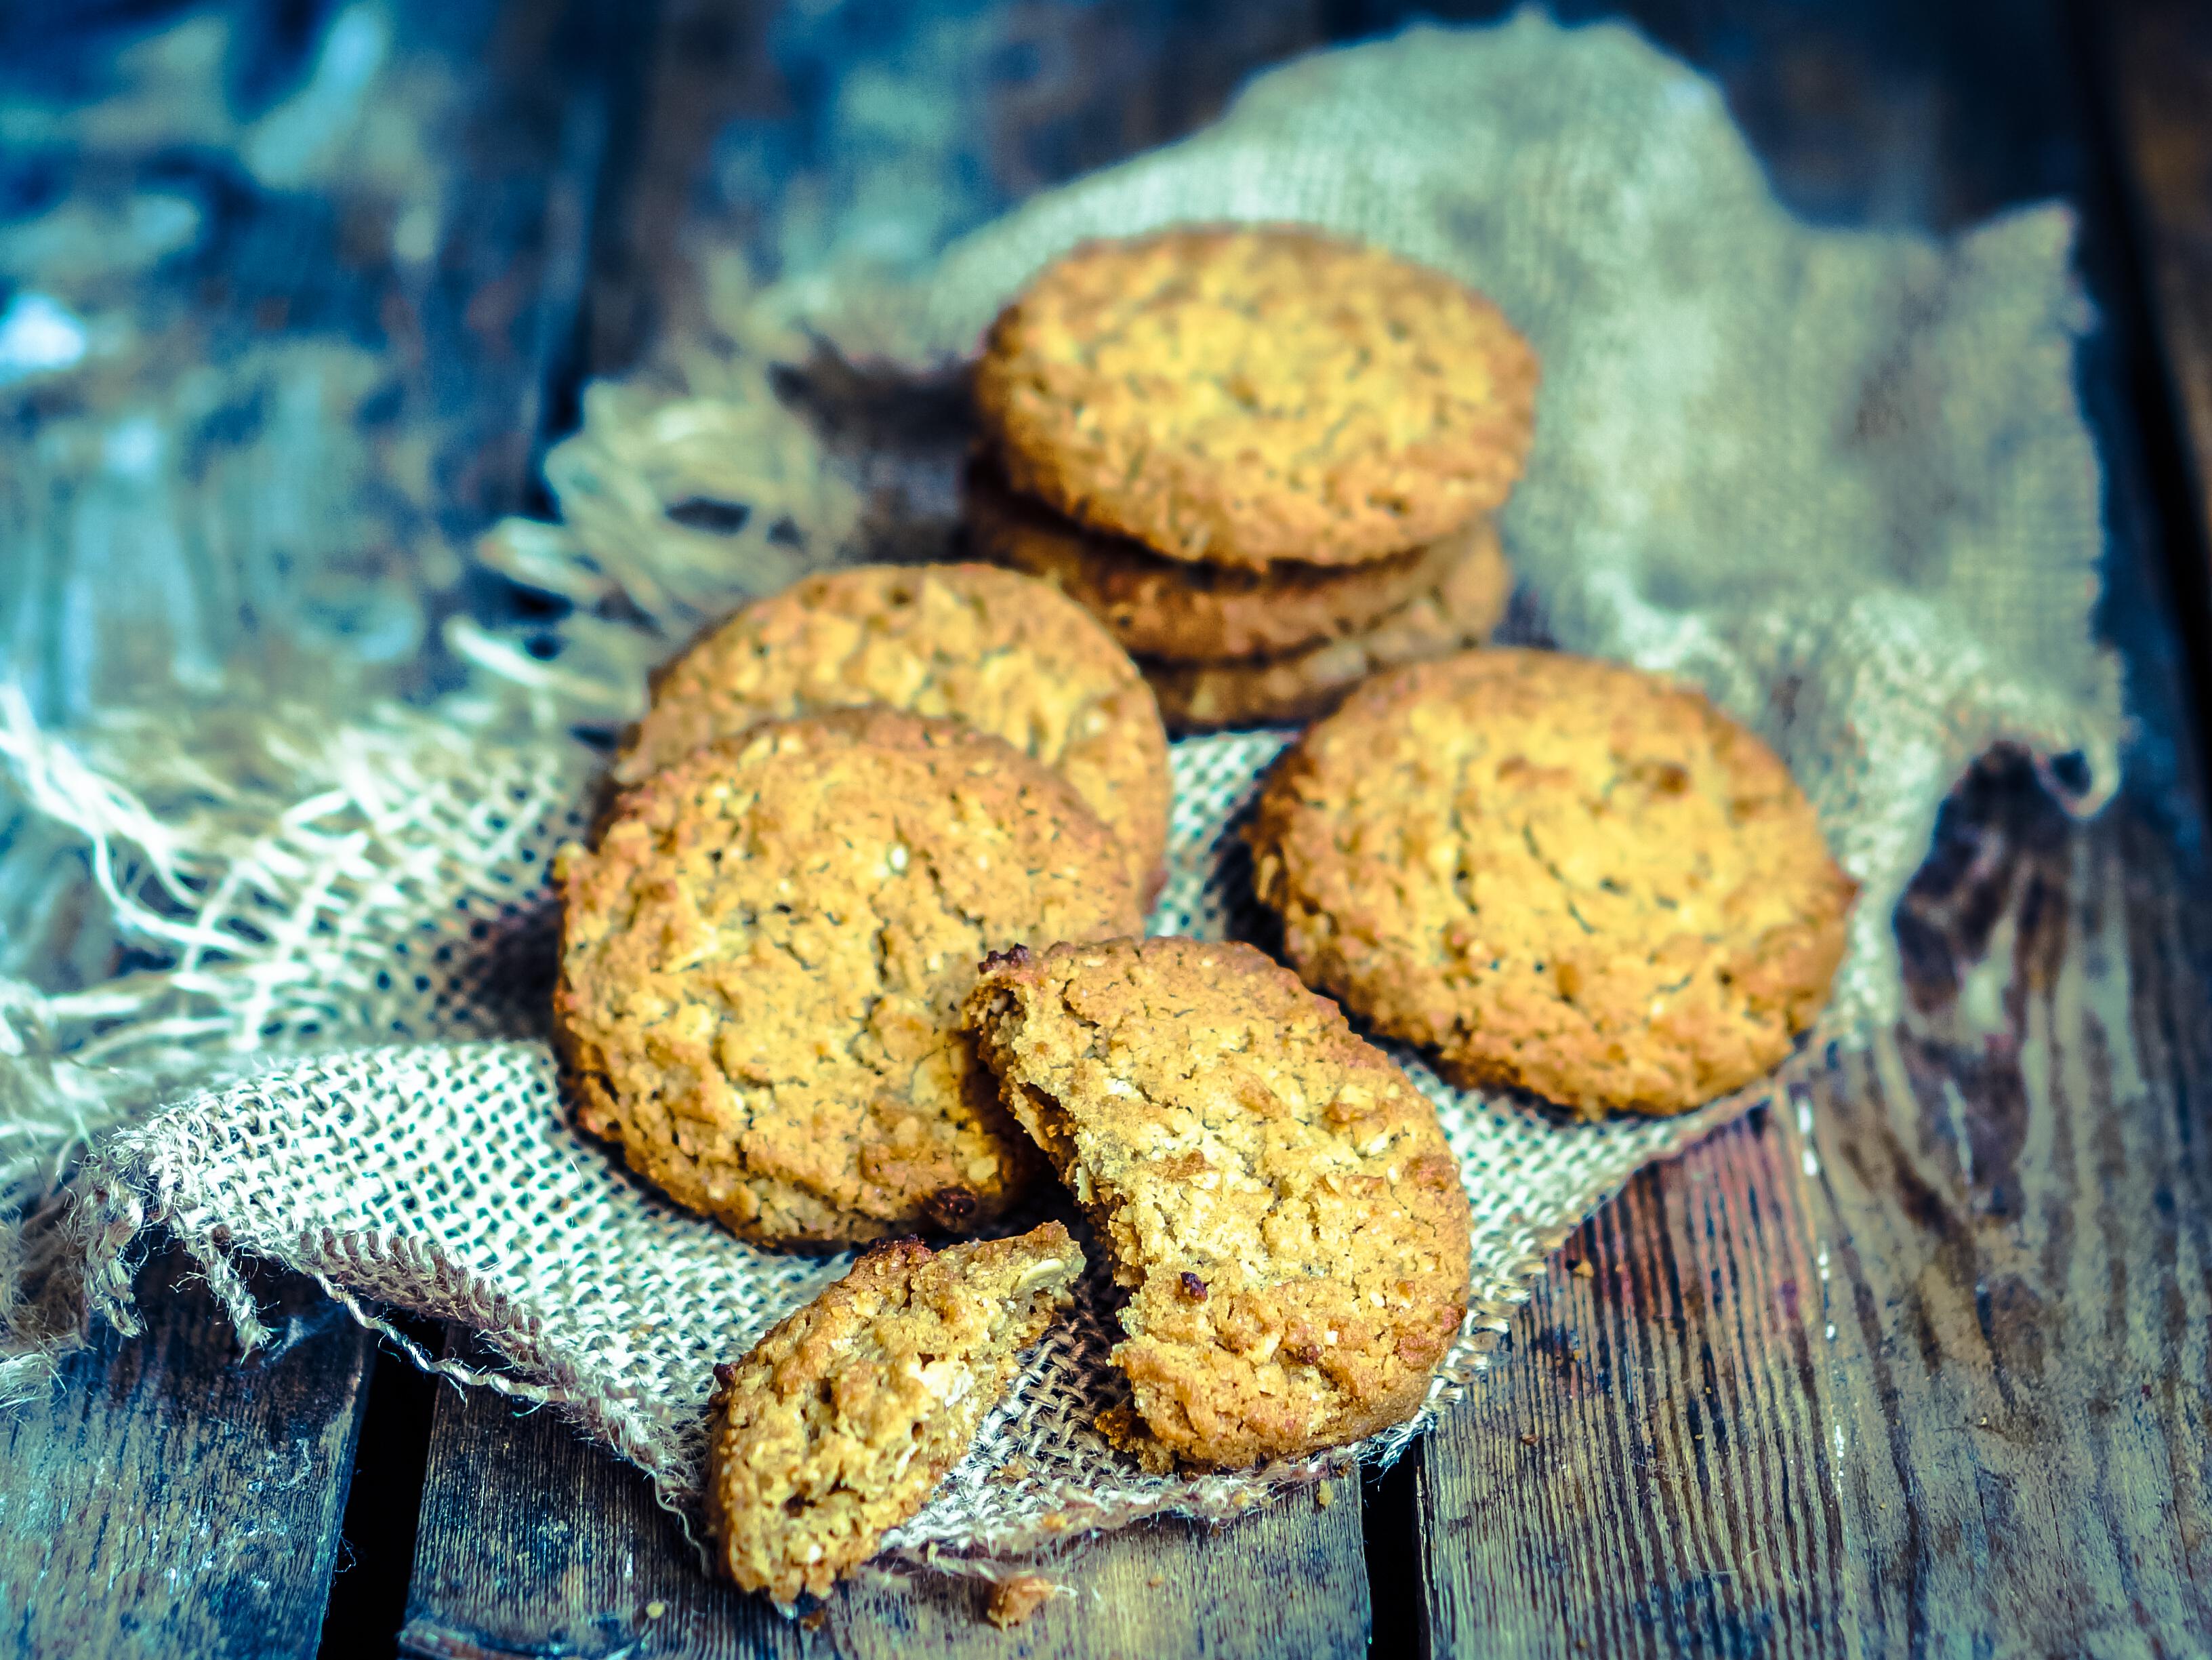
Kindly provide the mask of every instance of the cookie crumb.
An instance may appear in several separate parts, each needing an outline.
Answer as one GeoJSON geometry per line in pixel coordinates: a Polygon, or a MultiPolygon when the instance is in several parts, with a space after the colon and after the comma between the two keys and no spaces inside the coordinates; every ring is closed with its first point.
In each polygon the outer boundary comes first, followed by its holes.
{"type": "Polygon", "coordinates": [[[1595,1278],[1595,1270],[1589,1262],[1585,1259],[1577,1261],[1571,1265],[1571,1272],[1576,1277],[1585,1280],[1590,1280],[1595,1278]]]}
{"type": "Polygon", "coordinates": [[[659,1620],[667,1614],[667,1606],[664,1601],[655,1600],[647,1602],[643,1611],[647,1620],[659,1620]]]}
{"type": "Polygon", "coordinates": [[[1324,1481],[1316,1485],[1315,1498],[1317,1507],[1323,1509],[1328,1508],[1334,1503],[1334,1495],[1330,1484],[1324,1481]]]}
{"type": "Polygon", "coordinates": [[[1148,1589],[1158,1589],[1164,1585],[1165,1580],[1164,1576],[1155,1574],[1148,1578],[1146,1583],[1148,1589]]]}
{"type": "Polygon", "coordinates": [[[1036,1574],[1021,1574],[996,1584],[989,1596],[987,1612],[991,1624],[1003,1630],[1023,1625],[1058,1591],[1053,1583],[1036,1574]]]}
{"type": "Polygon", "coordinates": [[[971,1225],[978,1212],[981,1201],[976,1195],[964,1187],[947,1186],[923,1200],[923,1211],[932,1223],[945,1232],[962,1232],[971,1225]]]}
{"type": "Polygon", "coordinates": [[[1047,1514],[1040,1519],[1040,1524],[1046,1531],[1054,1533],[1065,1531],[1070,1525],[1069,1518],[1064,1512],[1054,1511],[1047,1514]]]}
{"type": "Polygon", "coordinates": [[[1519,1438],[1522,1444],[1525,1447],[1534,1447],[1540,1444],[1540,1437],[1534,1432],[1523,1432],[1519,1438]]]}

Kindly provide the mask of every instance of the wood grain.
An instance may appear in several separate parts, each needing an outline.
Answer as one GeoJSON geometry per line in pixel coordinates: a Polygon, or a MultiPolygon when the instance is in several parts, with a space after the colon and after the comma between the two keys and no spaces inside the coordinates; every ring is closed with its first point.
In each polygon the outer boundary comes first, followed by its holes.
{"type": "MultiPolygon", "coordinates": [[[[2199,744],[2212,745],[2212,13],[2189,0],[2111,0],[2081,7],[2081,53],[2106,144],[2108,203],[2105,216],[2115,233],[2111,288],[2118,298],[2113,327],[2145,414],[2147,470],[2160,497],[2169,567],[2159,602],[2187,641],[2199,744]]],[[[2193,758],[2212,763],[2212,749],[2193,758]]]]}
{"type": "Polygon", "coordinates": [[[0,1645],[25,1657],[271,1657],[313,1656],[340,1548],[339,1523],[374,1345],[343,1310],[302,1280],[262,1285],[265,1319],[280,1335],[274,1346],[241,1364],[232,1330],[182,1261],[170,1256],[143,1270],[137,1288],[150,1318],[143,1336],[125,1340],[109,1329],[66,1365],[56,1391],[0,1420],[0,1645]]]}
{"type": "Polygon", "coordinates": [[[2212,11],[2186,0],[2126,0],[2105,10],[2104,28],[2125,170],[2135,190],[2155,313],[2179,411],[2197,465],[2198,484],[2212,478],[2212,11]]]}
{"type": "Polygon", "coordinates": [[[1334,1481],[1327,1507],[1301,1494],[1216,1532],[1181,1523],[1141,1528],[1073,1546],[1065,1560],[1040,1570],[1065,1590],[1011,1634],[987,1623],[980,1585],[934,1573],[910,1578],[868,1571],[841,1588],[806,1627],[786,1621],[764,1601],[707,1576],[672,1517],[658,1509],[644,1476],[546,1414],[522,1415],[487,1393],[441,1395],[402,1651],[429,1660],[486,1660],[521,1654],[733,1657],[832,1654],[874,1660],[914,1656],[1362,1655],[1370,1624],[1357,1482],[1334,1481]]]}
{"type": "Polygon", "coordinates": [[[2212,1067],[2203,1016],[2212,915],[2159,833],[2124,807],[2087,830],[2068,830],[2033,805],[1983,833],[1990,860],[1970,901],[1990,943],[1952,995],[1919,1011],[1897,1040],[1820,1079],[1793,1110],[1769,1113],[1639,1178],[1562,1252],[1477,1397],[1420,1454],[1417,1487],[1429,1521],[1422,1561],[1436,1653],[1619,1653],[2194,1652],[2210,1644],[2205,1440],[2212,1418],[2212,1177],[2197,1117],[2212,1067]]]}
{"type": "Polygon", "coordinates": [[[1183,135],[1210,119],[1255,70],[1324,42],[1332,20],[1322,0],[1222,0],[1199,9],[1170,0],[1131,0],[1109,6],[928,0],[890,9],[783,6],[751,0],[666,0],[640,76],[635,130],[624,133],[617,187],[599,205],[591,304],[590,372],[611,375],[635,365],[668,331],[699,325],[698,260],[709,250],[731,250],[763,282],[862,250],[893,262],[914,258],[1041,189],[1183,135]],[[884,110],[903,100],[930,113],[887,133],[884,110]]]}
{"type": "Polygon", "coordinates": [[[280,689],[421,694],[451,682],[440,624],[471,598],[462,551],[491,517],[524,504],[547,380],[571,353],[606,112],[597,76],[617,19],[592,0],[453,4],[414,0],[350,11],[250,1],[131,29],[96,14],[71,29],[57,12],[27,63],[0,64],[0,113],[27,141],[5,186],[46,202],[23,221],[0,221],[0,281],[102,325],[108,340],[72,371],[0,384],[9,465],[0,473],[0,654],[49,722],[205,687],[222,671],[280,689]],[[325,51],[346,67],[319,75],[325,51]]]}
{"type": "MultiPolygon", "coordinates": [[[[604,125],[594,33],[615,21],[605,7],[407,1],[344,11],[251,0],[213,15],[51,17],[0,70],[9,130],[51,131],[51,143],[11,155],[53,194],[31,227],[0,222],[0,292],[24,284],[113,326],[118,354],[68,376],[1,388],[0,671],[25,684],[48,720],[80,719],[90,706],[169,701],[228,663],[256,684],[422,692],[441,684],[437,626],[471,597],[457,550],[492,515],[523,503],[545,386],[571,347],[604,125]],[[343,140],[319,147],[306,103],[319,45],[340,36],[354,67],[374,70],[365,110],[324,100],[314,114],[343,140]],[[126,207],[190,228],[158,260],[100,218],[126,207]]],[[[127,1342],[109,1333],[67,1369],[60,1393],[11,1420],[0,1500],[0,1628],[17,1652],[76,1656],[312,1655],[339,1564],[350,1608],[380,1607],[380,1575],[405,1584],[406,1533],[340,1534],[375,1346],[333,1303],[287,1292],[283,1347],[242,1366],[206,1295],[165,1275],[143,1282],[147,1335],[127,1342]]],[[[50,985],[116,970],[103,906],[85,904],[11,968],[50,985]]],[[[378,1454],[373,1480],[409,1462],[403,1447],[378,1454]]],[[[337,1633],[331,1652],[353,1652],[363,1633],[337,1633]]]]}
{"type": "MultiPolygon", "coordinates": [[[[1554,0],[1546,9],[1564,24],[1625,21],[1714,79],[1781,199],[1818,223],[1954,228],[2023,201],[2078,190],[2082,155],[2070,131],[2075,70],[2058,27],[2066,0],[1554,0]]],[[[1478,24],[1502,20],[1518,9],[1514,0],[1339,0],[1331,30],[1340,38],[1392,29],[1415,17],[1478,24]]]]}

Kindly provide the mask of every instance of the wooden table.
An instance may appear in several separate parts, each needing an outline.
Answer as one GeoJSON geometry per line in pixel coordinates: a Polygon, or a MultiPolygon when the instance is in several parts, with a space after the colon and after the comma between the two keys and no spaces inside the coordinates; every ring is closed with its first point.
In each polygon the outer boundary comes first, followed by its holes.
{"type": "MultiPolygon", "coordinates": [[[[2081,368],[2110,471],[2109,633],[2125,653],[2138,730],[2124,796],[2096,824],[2074,828],[2002,763],[1964,790],[1900,925],[1914,972],[1909,1018],[1794,1117],[1761,1114],[1638,1179],[1561,1250],[1471,1402],[1389,1475],[1266,1511],[1219,1533],[1164,1524],[1103,1540],[1072,1559],[1066,1598],[1012,1635],[981,1625],[968,1587],[862,1580],[806,1629],[702,1577],[639,1475],[546,1418],[434,1385],[307,1288],[269,1283],[282,1343],[241,1365],[207,1298],[161,1257],[146,1265],[147,1335],[99,1338],[52,1398],[7,1420],[0,1501],[0,1633],[34,1655],[664,1655],[1645,1653],[2169,1654],[2212,1649],[2212,891],[2206,886],[2207,469],[2212,467],[2212,9],[2193,1],[1653,0],[1628,8],[1656,37],[1718,76],[1785,198],[1817,219],[1943,227],[2054,193],[2081,204],[2085,279],[2106,319],[2081,368]]],[[[380,153],[341,147],[305,180],[233,166],[227,136],[179,107],[176,134],[142,136],[125,186],[185,177],[216,228],[191,259],[98,272],[179,343],[135,396],[224,401],[256,350],[343,335],[388,367],[389,385],[305,417],[320,461],[302,467],[270,424],[212,417],[193,441],[291,513],[245,517],[227,532],[275,562],[324,532],[417,585],[421,625],[514,598],[414,550],[425,523],[462,538],[498,513],[535,505],[533,458],[572,421],[581,379],[623,368],[681,306],[687,226],[740,226],[764,261],[796,254],[873,190],[921,235],[963,226],[1041,186],[1192,128],[1254,69],[1316,44],[1389,28],[1411,9],[1384,0],[867,4],[390,0],[347,14],[356,56],[404,68],[436,132],[421,157],[443,208],[415,228],[378,220],[380,153]],[[945,192],[884,195],[908,144],[935,145],[945,192]],[[957,130],[928,127],[901,88],[950,80],[957,130]]],[[[118,131],[94,73],[148,26],[124,8],[0,13],[0,96],[40,99],[58,124],[0,154],[0,216],[114,192],[114,167],[72,163],[70,133],[118,131]]],[[[34,444],[35,423],[7,432],[0,639],[22,640],[29,609],[117,572],[86,552],[84,497],[34,444]]],[[[281,95],[319,34],[320,8],[240,3],[226,71],[241,109],[281,95]]],[[[82,642],[14,663],[52,713],[130,693],[138,661],[122,645],[82,642]]],[[[252,648],[222,617],[187,623],[171,605],[148,624],[215,651],[252,648]]],[[[159,494],[104,510],[163,534],[159,494]]]]}

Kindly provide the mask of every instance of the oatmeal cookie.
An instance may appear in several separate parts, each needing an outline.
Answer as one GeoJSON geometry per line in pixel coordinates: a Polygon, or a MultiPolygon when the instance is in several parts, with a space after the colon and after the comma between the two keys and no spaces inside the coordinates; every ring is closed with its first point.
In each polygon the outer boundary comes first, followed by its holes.
{"type": "Polygon", "coordinates": [[[1017,1374],[1021,1354],[1069,1304],[1085,1260],[1060,1223],[1048,1223],[1019,1237],[957,1244],[936,1254],[914,1239],[878,1244],[814,1301],[776,1326],[739,1362],[719,1368],[706,1487],[707,1517],[725,1569],[738,1584],[790,1607],[803,1592],[824,1596],[837,1578],[873,1554],[884,1532],[913,1517],[969,1444],[1017,1374]]]}
{"type": "Polygon", "coordinates": [[[596,848],[567,848],[556,862],[564,923],[555,1022],[573,1072],[582,1127],[621,1143],[631,1167],[680,1201],[760,1243],[820,1249],[931,1227],[964,1231],[1004,1209],[1036,1173],[1033,1152],[1000,1110],[956,1017],[980,955],[1025,940],[1100,938],[1130,932],[1140,914],[1120,848],[1063,781],[1001,741],[954,724],[870,709],[766,725],[691,753],[619,801],[596,848]]]}
{"type": "Polygon", "coordinates": [[[1165,737],[1152,696],[1135,667],[1092,616],[1043,582],[988,565],[860,566],[815,575],[750,605],[712,631],[660,674],[650,708],[614,770],[619,781],[635,783],[702,744],[762,721],[869,703],[960,721],[1005,739],[1062,775],[1123,843],[1140,886],[1155,885],[1164,854],[1170,794],[1165,737]]]}
{"type": "Polygon", "coordinates": [[[1480,532],[1471,525],[1426,545],[1364,564],[1334,568],[1281,562],[1261,571],[1167,559],[1128,539],[1092,531],[1007,488],[997,462],[979,455],[970,465],[965,479],[965,518],[975,554],[1048,581],[1095,614],[1131,654],[1182,664],[1284,654],[1358,631],[1435,585],[1480,532]]]}
{"type": "Polygon", "coordinates": [[[1336,1006],[1249,945],[1156,938],[1012,952],[987,963],[963,1012],[1007,1103],[1091,1215],[1128,1297],[1114,1358],[1133,1386],[1132,1408],[1103,1426],[1155,1469],[1176,1462],[1231,1468],[1352,1441],[1413,1414],[1462,1322],[1469,1266],[1468,1209],[1458,1169],[1430,1104],[1391,1061],[1351,1031],[1336,1006]]]}
{"type": "Polygon", "coordinates": [[[1288,753],[1264,789],[1250,835],[1259,897],[1282,916],[1286,952],[1303,976],[1388,1033],[1431,1049],[1446,1074],[1462,1085],[1522,1087],[1583,1115],[1681,1112],[1752,1081],[1778,1064],[1819,1012],[1841,955],[1854,885],[1832,858],[1811,806],[1778,757],[1697,692],[1623,666],[1528,650],[1493,650],[1419,665],[1369,682],[1288,753]]]}
{"type": "Polygon", "coordinates": [[[1357,565],[1433,541],[1503,502],[1520,473],[1532,435],[1538,368],[1534,353],[1490,301],[1438,271],[1297,226],[1211,226],[1083,245],[1047,268],[993,325],[975,375],[978,410],[1015,489],[1091,527],[1132,538],[1170,557],[1261,569],[1282,561],[1357,565]]]}
{"type": "Polygon", "coordinates": [[[1460,556],[1426,591],[1358,633],[1278,658],[1194,665],[1146,660],[1140,665],[1152,686],[1167,728],[1178,735],[1236,727],[1304,722],[1328,711],[1363,679],[1382,670],[1445,655],[1485,642],[1507,611],[1514,580],[1492,520],[1478,520],[1460,542],[1460,556]]]}

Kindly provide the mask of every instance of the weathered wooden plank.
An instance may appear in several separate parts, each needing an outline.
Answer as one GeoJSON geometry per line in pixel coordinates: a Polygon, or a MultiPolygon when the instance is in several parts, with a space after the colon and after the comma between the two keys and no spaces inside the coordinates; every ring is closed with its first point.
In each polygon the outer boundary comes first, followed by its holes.
{"type": "Polygon", "coordinates": [[[647,354],[662,332],[696,317],[693,259],[709,248],[736,248],[763,281],[856,253],[891,262],[915,258],[1037,190],[1184,134],[1212,117],[1254,70],[1322,42],[1334,21],[1325,0],[1237,0],[1196,9],[1164,0],[1109,5],[927,3],[881,10],[781,6],[750,0],[666,0],[646,70],[620,195],[604,204],[593,258],[590,370],[614,374],[647,354]],[[892,126],[886,112],[902,106],[913,115],[892,126]]]}
{"type": "Polygon", "coordinates": [[[63,1385],[52,1396],[0,1419],[0,1645],[27,1657],[302,1657],[314,1655],[340,1543],[339,1523],[362,1395],[374,1351],[343,1310],[302,1280],[260,1286],[276,1344],[241,1365],[231,1329],[179,1257],[152,1262],[137,1280],[149,1325],[137,1340],[106,1331],[64,1366],[63,1385]]]}
{"type": "Polygon", "coordinates": [[[865,1572],[830,1599],[810,1629],[782,1620],[765,1601],[708,1576],[672,1517],[657,1507],[644,1476],[543,1413],[524,1415],[485,1392],[441,1395],[403,1651],[432,1660],[555,1653],[732,1657],[827,1653],[885,1660],[921,1652],[934,1656],[1356,1655],[1365,1652],[1370,1618],[1356,1482],[1334,1481],[1328,1505],[1301,1494],[1217,1532],[1178,1523],[1140,1528],[1079,1545],[1042,1572],[1065,1589],[1010,1638],[986,1622],[982,1588],[971,1580],[865,1572]]]}
{"type": "Polygon", "coordinates": [[[1512,1335],[1514,1355],[1419,1456],[1419,1491],[1431,1518],[1423,1555],[1436,1652],[1740,1653],[2198,1651],[2212,1639],[2206,1580],[2206,1427],[2212,1420],[2212,1177],[2197,1120],[2212,1059],[2203,1023],[2212,916],[2159,834],[2123,809],[2090,830],[2063,835],[2033,815],[2003,830],[2018,842],[1998,907],[1961,900],[1996,945],[1963,994],[1925,1011],[1902,1041],[1824,1079],[1804,1098],[1810,1140],[1788,1112],[1734,1131],[1638,1181],[1569,1245],[1512,1335]]]}
{"type": "Polygon", "coordinates": [[[2203,479],[2212,479],[2212,13],[2185,0],[2123,0],[2100,10],[2124,161],[2142,222],[2142,243],[2173,393],[2203,479]]]}
{"type": "MultiPolygon", "coordinates": [[[[2081,151],[2062,140],[2074,90],[2058,27],[2063,0],[1808,0],[1782,6],[1755,0],[1555,0],[1546,9],[1564,23],[1626,20],[1715,78],[1783,200],[1816,221],[1923,228],[1956,226],[2021,201],[2075,192],[2081,184],[2081,151]]],[[[1340,0],[1330,20],[1336,38],[1384,31],[1416,16],[1474,23],[1502,19],[1517,9],[1515,0],[1340,0]]]]}
{"type": "Polygon", "coordinates": [[[2181,629],[2193,650],[2194,695],[2203,741],[2212,741],[2212,13],[2189,0],[2115,0],[2083,9],[2084,43],[2112,151],[2118,213],[2131,233],[2131,256],[2114,273],[2123,301],[2141,313],[2121,319],[2135,350],[2131,365],[2142,380],[2153,437],[2149,459],[2166,489],[2172,590],[2181,629]]]}
{"type": "MultiPolygon", "coordinates": [[[[58,721],[102,703],[169,699],[228,664],[269,687],[416,692],[438,685],[437,622],[470,597],[457,549],[492,516],[522,503],[545,384],[571,347],[605,116],[601,84],[611,12],[589,4],[428,3],[300,9],[253,0],[161,21],[52,16],[0,60],[0,125],[12,145],[0,222],[0,291],[27,291],[100,327],[82,362],[0,386],[0,665],[58,721]]],[[[338,1563],[346,1614],[382,1610],[383,1630],[334,1633],[331,1652],[388,1646],[398,1625],[412,1529],[386,1529],[369,1502],[340,1536],[376,1347],[336,1305],[288,1292],[287,1348],[242,1368],[204,1293],[146,1280],[147,1336],[125,1343],[106,1333],[54,1395],[12,1417],[0,1504],[0,1620],[27,1654],[312,1654],[338,1563]]],[[[41,936],[10,970],[53,982],[113,971],[112,945],[97,927],[89,939],[41,936]]],[[[415,1446],[371,1450],[375,1480],[420,1456],[427,1412],[415,1446]]]]}
{"type": "Polygon", "coordinates": [[[1843,1652],[1857,1610],[1857,1575],[1848,1560],[1820,1384],[1820,1289],[1788,1129],[1765,1116],[1728,1130],[1674,1164],[1642,1174],[1561,1253],[1472,1397],[1413,1457],[1431,1651],[1490,1655],[1843,1652]]]}
{"type": "Polygon", "coordinates": [[[2206,1074],[2207,921],[2201,884],[2183,880],[2162,838],[2123,811],[2087,835],[2069,837],[2024,884],[2010,972],[1996,975],[1997,1019],[1966,1018],[1971,998],[1902,1051],[1902,1066],[1875,1064],[1814,1102],[1818,1236],[1832,1255],[1836,1353],[1857,1414],[1846,1478],[1892,1640],[1959,1632],[2008,1651],[2200,1651],[2212,1638],[2203,1554],[2212,1306],[2212,1183],[2196,1120],[2206,1074]],[[2056,921],[2028,921],[2039,903],[2056,921]]]}
{"type": "Polygon", "coordinates": [[[440,621],[471,598],[462,550],[491,518],[523,504],[549,369],[571,355],[606,108],[598,84],[618,21],[589,0],[309,8],[250,0],[128,30],[106,17],[42,31],[35,50],[0,62],[0,126],[11,152],[0,191],[0,286],[42,307],[76,343],[42,371],[1,368],[0,652],[48,721],[207,686],[226,670],[281,691],[420,693],[443,684],[440,621]]]}

